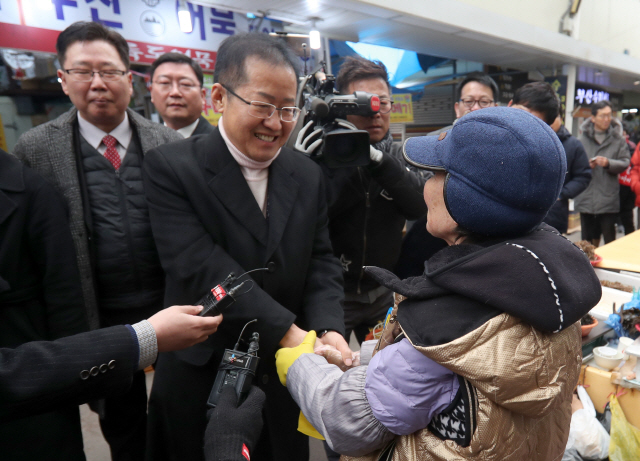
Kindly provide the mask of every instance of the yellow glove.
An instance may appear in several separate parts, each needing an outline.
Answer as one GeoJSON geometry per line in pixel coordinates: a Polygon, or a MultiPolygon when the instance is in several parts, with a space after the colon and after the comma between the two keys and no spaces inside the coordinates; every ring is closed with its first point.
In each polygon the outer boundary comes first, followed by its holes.
{"type": "Polygon", "coordinates": [[[301,411],[299,417],[298,426],[297,430],[305,435],[321,440],[325,440],[323,436],[316,430],[301,411]]]}
{"type": "Polygon", "coordinates": [[[301,344],[293,348],[282,348],[277,351],[275,356],[276,360],[277,372],[281,382],[285,387],[288,370],[298,358],[301,355],[305,353],[314,353],[314,347],[316,339],[316,332],[312,330],[308,332],[301,344]]]}

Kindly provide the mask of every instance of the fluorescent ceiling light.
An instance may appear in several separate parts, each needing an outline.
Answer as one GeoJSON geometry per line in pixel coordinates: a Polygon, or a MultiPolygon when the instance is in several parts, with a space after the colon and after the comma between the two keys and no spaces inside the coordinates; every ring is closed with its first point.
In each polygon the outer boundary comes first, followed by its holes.
{"type": "Polygon", "coordinates": [[[178,6],[178,16],[180,28],[182,32],[187,33],[191,33],[193,29],[192,24],[191,14],[186,4],[185,0],[180,0],[178,6]]]}
{"type": "Polygon", "coordinates": [[[320,32],[317,30],[312,30],[309,35],[310,43],[310,47],[313,49],[320,49],[321,47],[321,41],[320,32]]]}

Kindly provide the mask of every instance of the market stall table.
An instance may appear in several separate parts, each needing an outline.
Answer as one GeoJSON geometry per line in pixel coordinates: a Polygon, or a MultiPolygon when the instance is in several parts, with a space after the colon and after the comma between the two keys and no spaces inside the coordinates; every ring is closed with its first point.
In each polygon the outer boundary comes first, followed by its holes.
{"type": "Polygon", "coordinates": [[[640,273],[640,230],[639,230],[595,249],[595,253],[604,259],[595,266],[599,268],[631,271],[640,273]]]}

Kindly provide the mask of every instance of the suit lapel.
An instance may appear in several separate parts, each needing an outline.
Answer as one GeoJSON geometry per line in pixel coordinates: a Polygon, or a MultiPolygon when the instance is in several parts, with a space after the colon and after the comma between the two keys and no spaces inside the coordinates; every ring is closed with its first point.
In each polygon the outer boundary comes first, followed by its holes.
{"type": "MultiPolygon", "coordinates": [[[[279,157],[271,164],[269,173],[268,196],[268,210],[269,234],[266,258],[270,257],[278,246],[283,236],[285,230],[292,210],[296,202],[298,193],[299,185],[292,177],[292,173],[286,166],[285,159],[279,157]]],[[[282,151],[280,155],[286,154],[282,151]]]]}
{"type": "Polygon", "coordinates": [[[216,197],[230,213],[236,218],[240,225],[246,228],[263,246],[267,246],[268,229],[267,222],[237,163],[230,153],[217,128],[212,134],[203,136],[198,142],[198,149],[203,155],[206,179],[209,187],[216,197]]]}

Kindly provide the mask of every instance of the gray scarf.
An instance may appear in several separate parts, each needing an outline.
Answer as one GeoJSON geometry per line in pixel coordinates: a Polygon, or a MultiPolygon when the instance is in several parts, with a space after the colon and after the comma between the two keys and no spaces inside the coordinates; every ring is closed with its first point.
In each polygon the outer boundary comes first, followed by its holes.
{"type": "Polygon", "coordinates": [[[393,143],[393,139],[391,135],[390,130],[389,129],[383,138],[383,139],[378,142],[373,144],[373,147],[378,150],[384,153],[389,153],[391,149],[393,143]]]}

